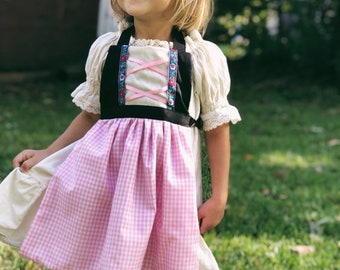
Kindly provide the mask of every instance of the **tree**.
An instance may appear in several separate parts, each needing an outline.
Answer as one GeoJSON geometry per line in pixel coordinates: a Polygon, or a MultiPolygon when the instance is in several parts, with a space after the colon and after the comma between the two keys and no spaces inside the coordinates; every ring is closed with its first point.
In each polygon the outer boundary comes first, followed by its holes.
{"type": "Polygon", "coordinates": [[[207,33],[208,38],[220,44],[230,60],[241,60],[251,62],[259,62],[263,65],[275,66],[279,68],[305,72],[307,75],[326,74],[340,75],[340,63],[339,38],[336,32],[339,27],[339,0],[231,0],[227,2],[223,0],[215,0],[216,9],[212,23],[207,33]]]}

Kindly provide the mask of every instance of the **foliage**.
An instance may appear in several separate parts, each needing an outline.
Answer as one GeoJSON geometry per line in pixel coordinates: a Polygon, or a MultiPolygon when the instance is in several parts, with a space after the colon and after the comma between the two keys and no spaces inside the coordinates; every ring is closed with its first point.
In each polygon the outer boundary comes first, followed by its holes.
{"type": "MultiPolygon", "coordinates": [[[[225,218],[217,229],[204,236],[211,247],[222,269],[301,270],[319,269],[338,270],[340,263],[339,251],[340,233],[340,192],[339,176],[340,146],[339,97],[334,86],[318,86],[311,82],[296,81],[295,77],[275,81],[271,80],[258,82],[243,80],[242,84],[235,82],[229,101],[240,109],[243,121],[231,128],[232,151],[229,200],[225,218]],[[294,251],[300,246],[315,248],[306,253],[294,251]],[[305,95],[307,88],[309,95],[305,95]]],[[[78,111],[70,101],[69,95],[75,83],[41,82],[1,85],[1,97],[0,104],[1,112],[0,123],[1,129],[0,173],[3,177],[11,170],[11,158],[23,148],[38,148],[45,147],[59,135],[78,111]]],[[[16,251],[0,243],[0,270],[10,270],[17,269],[36,270],[40,267],[20,257],[16,251]]],[[[204,158],[204,184],[206,197],[210,191],[209,186],[207,160],[204,158]]]]}
{"type": "Polygon", "coordinates": [[[230,60],[247,59],[247,63],[255,61],[257,65],[273,67],[285,71],[302,71],[310,75],[340,75],[340,42],[337,30],[340,25],[339,13],[340,7],[338,0],[298,0],[233,0],[229,1],[215,0],[216,7],[215,16],[208,33],[208,38],[222,45],[226,54],[230,60]]]}

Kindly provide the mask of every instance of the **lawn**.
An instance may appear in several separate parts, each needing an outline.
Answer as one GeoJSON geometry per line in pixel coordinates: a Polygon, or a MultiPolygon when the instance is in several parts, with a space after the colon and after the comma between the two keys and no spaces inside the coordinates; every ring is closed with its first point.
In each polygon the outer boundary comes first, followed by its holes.
{"type": "MultiPolygon", "coordinates": [[[[270,270],[301,269],[330,270],[340,269],[340,92],[335,87],[301,81],[289,77],[276,80],[234,83],[229,101],[239,108],[243,121],[231,127],[232,154],[230,180],[230,195],[224,221],[215,229],[204,236],[214,253],[222,270],[233,269],[253,269],[270,270]]],[[[73,82],[47,81],[43,81],[0,85],[1,96],[0,103],[0,146],[0,177],[3,178],[11,170],[11,160],[17,152],[24,148],[38,148],[45,147],[61,133],[69,122],[78,112],[71,102],[69,96],[71,90],[77,85],[73,82]]],[[[40,269],[36,265],[19,257],[16,251],[0,243],[0,270],[25,269],[40,269]]],[[[209,194],[207,159],[204,159],[204,174],[205,196],[209,194]]]]}

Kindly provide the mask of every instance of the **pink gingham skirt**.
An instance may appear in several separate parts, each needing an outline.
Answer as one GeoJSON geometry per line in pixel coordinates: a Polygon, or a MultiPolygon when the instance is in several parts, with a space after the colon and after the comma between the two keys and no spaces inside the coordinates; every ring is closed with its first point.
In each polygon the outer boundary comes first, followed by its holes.
{"type": "Polygon", "coordinates": [[[158,120],[125,118],[127,119],[100,120],[80,141],[52,179],[40,208],[20,251],[21,255],[55,270],[91,269],[110,270],[135,269],[152,270],[198,270],[197,254],[199,238],[196,198],[196,178],[192,155],[189,128],[158,120]]]}

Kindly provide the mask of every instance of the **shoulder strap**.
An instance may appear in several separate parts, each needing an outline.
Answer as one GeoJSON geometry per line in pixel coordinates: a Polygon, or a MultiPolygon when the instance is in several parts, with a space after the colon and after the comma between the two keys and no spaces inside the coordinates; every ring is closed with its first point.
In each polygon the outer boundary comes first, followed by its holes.
{"type": "Polygon", "coordinates": [[[186,52],[186,48],[183,33],[176,28],[172,29],[172,36],[174,47],[178,52],[178,69],[177,80],[176,103],[176,111],[184,113],[187,113],[188,111],[191,96],[192,82],[192,67],[191,54],[186,52]]]}
{"type": "Polygon", "coordinates": [[[130,27],[122,32],[122,33],[117,44],[118,47],[120,47],[124,45],[129,45],[130,38],[134,35],[135,30],[134,26],[132,26],[130,27]]]}

